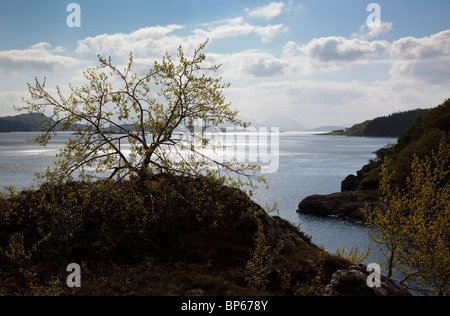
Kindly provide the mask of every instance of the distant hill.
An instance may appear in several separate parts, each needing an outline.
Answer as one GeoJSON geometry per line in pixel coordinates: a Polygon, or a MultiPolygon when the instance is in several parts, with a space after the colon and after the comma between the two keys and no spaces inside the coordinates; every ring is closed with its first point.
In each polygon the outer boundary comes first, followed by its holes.
{"type": "Polygon", "coordinates": [[[347,129],[337,130],[326,134],[333,135],[359,136],[361,137],[398,137],[419,117],[424,118],[432,111],[429,109],[417,109],[415,110],[395,113],[388,116],[380,117],[357,124],[347,129]]]}
{"type": "MultiPolygon", "coordinates": [[[[28,113],[14,116],[0,117],[0,133],[11,132],[41,132],[42,130],[39,124],[44,120],[50,122],[50,126],[53,126],[55,122],[46,116],[39,113],[28,113]]],[[[59,131],[63,124],[56,124],[56,130],[59,131]]],[[[76,124],[76,126],[83,128],[85,125],[76,124]]]]}
{"type": "Polygon", "coordinates": [[[0,132],[26,132],[39,131],[41,130],[38,124],[40,122],[44,119],[48,119],[48,118],[38,113],[32,113],[30,114],[20,114],[22,115],[4,117],[0,118],[0,132]]]}

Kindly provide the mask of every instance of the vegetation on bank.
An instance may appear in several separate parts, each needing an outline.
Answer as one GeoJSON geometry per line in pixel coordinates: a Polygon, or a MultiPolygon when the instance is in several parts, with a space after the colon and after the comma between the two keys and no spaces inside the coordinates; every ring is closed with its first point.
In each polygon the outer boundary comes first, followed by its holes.
{"type": "Polygon", "coordinates": [[[369,230],[373,238],[386,258],[385,267],[390,278],[396,271],[405,277],[403,281],[420,283],[419,288],[438,295],[446,296],[450,295],[450,242],[450,103],[450,98],[429,113],[425,119],[418,117],[401,135],[395,145],[377,151],[377,159],[373,161],[365,168],[365,172],[361,185],[362,189],[378,189],[381,195],[380,205],[375,207],[367,206],[362,210],[366,221],[373,230],[369,230]]]}
{"type": "MultiPolygon", "coordinates": [[[[365,201],[359,208],[373,242],[378,245],[381,253],[385,258],[384,269],[389,277],[394,277],[411,288],[424,293],[445,296],[450,295],[450,180],[450,98],[442,104],[432,109],[426,117],[418,116],[412,123],[399,137],[397,143],[376,151],[377,158],[361,169],[356,176],[351,175],[343,181],[342,190],[359,192],[344,192],[333,197],[331,207],[325,207],[324,213],[331,212],[336,207],[338,199],[350,204],[354,203],[354,196],[363,196],[365,201]],[[371,197],[372,193],[380,197],[374,204],[371,197]]],[[[302,207],[316,207],[307,200],[302,207]]],[[[363,123],[359,127],[365,127],[363,123]]]]}
{"type": "Polygon", "coordinates": [[[368,137],[398,137],[418,118],[423,118],[430,113],[430,109],[417,109],[415,110],[395,113],[388,116],[380,117],[357,124],[347,129],[332,131],[323,135],[351,136],[368,137]]]}
{"type": "Polygon", "coordinates": [[[379,186],[381,171],[381,166],[389,159],[392,163],[392,169],[396,171],[391,178],[395,186],[401,187],[405,185],[407,177],[411,174],[411,166],[416,155],[421,160],[433,152],[438,152],[442,140],[445,140],[447,144],[450,144],[450,98],[442,104],[432,109],[428,115],[424,118],[418,117],[400,136],[396,144],[379,150],[376,153],[377,158],[370,161],[368,167],[361,184],[363,189],[377,189],[379,186]]]}
{"type": "Polygon", "coordinates": [[[391,162],[387,157],[382,167],[380,186],[382,196],[380,205],[375,207],[366,206],[362,211],[369,226],[374,229],[369,230],[373,240],[380,246],[380,250],[386,258],[385,267],[388,272],[388,277],[392,277],[395,271],[400,272],[405,281],[419,283],[421,288],[441,296],[450,296],[450,168],[450,147],[443,138],[438,149],[421,160],[416,154],[411,165],[411,173],[407,178],[405,185],[401,188],[394,186],[392,180],[396,170],[392,169],[391,162]]]}
{"type": "Polygon", "coordinates": [[[349,265],[348,261],[329,254],[311,243],[309,238],[285,221],[277,217],[270,217],[242,191],[228,187],[214,179],[176,178],[165,175],[152,179],[154,191],[153,208],[145,203],[137,178],[112,187],[109,181],[91,183],[71,182],[61,185],[43,184],[37,191],[30,190],[3,195],[0,202],[0,295],[189,295],[197,290],[206,296],[229,295],[321,295],[334,272],[349,265]],[[66,284],[66,268],[71,262],[81,265],[81,288],[69,289],[66,284]],[[275,227],[299,239],[297,243],[276,236],[275,227]]]}

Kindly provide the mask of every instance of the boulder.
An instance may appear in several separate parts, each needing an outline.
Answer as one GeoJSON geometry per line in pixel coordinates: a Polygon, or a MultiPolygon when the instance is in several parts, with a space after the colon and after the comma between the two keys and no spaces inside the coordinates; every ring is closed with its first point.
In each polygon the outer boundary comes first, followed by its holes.
{"type": "Polygon", "coordinates": [[[381,287],[369,287],[367,284],[367,280],[372,272],[367,272],[367,267],[364,265],[355,265],[343,270],[339,270],[333,275],[330,283],[325,290],[324,296],[413,296],[410,292],[397,282],[384,276],[381,276],[381,287]]]}
{"type": "Polygon", "coordinates": [[[361,179],[357,176],[353,175],[349,175],[341,184],[341,190],[342,192],[353,191],[357,191],[358,187],[359,188],[361,181],[361,179]]]}
{"type": "Polygon", "coordinates": [[[365,165],[361,170],[357,171],[357,175],[349,175],[346,179],[342,181],[341,186],[341,192],[354,191],[359,191],[363,190],[362,183],[363,180],[365,176],[370,170],[370,169],[369,165],[365,165]]]}
{"type": "Polygon", "coordinates": [[[375,193],[371,191],[370,192],[362,191],[351,191],[347,192],[336,193],[328,195],[315,195],[307,197],[299,204],[297,212],[303,214],[307,214],[322,217],[335,217],[361,221],[364,219],[361,209],[368,205],[372,207],[379,205],[379,196],[375,193]]]}

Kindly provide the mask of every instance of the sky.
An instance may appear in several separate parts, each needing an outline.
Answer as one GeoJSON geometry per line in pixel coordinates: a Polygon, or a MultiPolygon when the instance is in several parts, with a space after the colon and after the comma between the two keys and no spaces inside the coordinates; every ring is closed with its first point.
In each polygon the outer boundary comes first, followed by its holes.
{"type": "Polygon", "coordinates": [[[180,44],[186,53],[192,52],[207,39],[211,40],[205,50],[207,64],[222,64],[219,75],[232,86],[224,92],[227,98],[243,117],[254,122],[276,122],[282,127],[293,122],[306,128],[329,125],[346,127],[373,118],[411,109],[435,107],[450,97],[450,0],[380,0],[376,2],[360,0],[285,0],[281,1],[221,0],[70,0],[0,0],[0,116],[17,115],[13,107],[22,104],[22,98],[28,98],[27,83],[46,77],[48,89],[84,84],[82,70],[98,65],[97,55],[111,56],[115,64],[123,66],[132,50],[138,68],[150,67],[153,61],[168,53],[174,55],[180,44]]]}

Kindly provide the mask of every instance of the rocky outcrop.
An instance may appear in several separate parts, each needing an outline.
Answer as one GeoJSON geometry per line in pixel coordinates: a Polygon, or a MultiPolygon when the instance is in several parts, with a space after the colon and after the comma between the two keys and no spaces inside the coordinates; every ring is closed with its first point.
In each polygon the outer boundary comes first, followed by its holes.
{"type": "Polygon", "coordinates": [[[260,218],[264,226],[264,233],[267,241],[270,243],[276,244],[282,241],[295,247],[300,246],[311,246],[311,241],[309,237],[308,237],[297,228],[287,221],[283,219],[278,216],[273,217],[268,215],[264,215],[260,218]]]}
{"type": "Polygon", "coordinates": [[[352,174],[350,175],[341,182],[341,190],[342,192],[353,191],[359,191],[375,189],[377,188],[377,186],[373,187],[369,185],[363,183],[364,178],[366,175],[370,170],[370,165],[366,165],[356,172],[356,176],[352,174]]]}
{"type": "Polygon", "coordinates": [[[341,184],[341,190],[342,192],[353,191],[357,191],[360,185],[362,179],[361,179],[357,176],[353,175],[349,175],[341,184]]]}
{"type": "Polygon", "coordinates": [[[372,207],[379,205],[379,197],[376,192],[370,191],[356,191],[352,192],[344,192],[327,195],[315,195],[307,197],[299,204],[297,212],[301,214],[306,214],[324,217],[331,217],[344,218],[354,220],[363,221],[364,219],[361,209],[368,205],[372,207]]]}
{"type": "Polygon", "coordinates": [[[333,275],[330,283],[325,290],[325,296],[412,296],[412,294],[397,282],[384,276],[381,276],[381,287],[369,287],[367,284],[367,280],[372,272],[367,272],[367,267],[363,265],[354,265],[347,269],[338,271],[333,275]]]}
{"type": "Polygon", "coordinates": [[[342,192],[363,190],[362,189],[362,179],[363,181],[365,175],[370,169],[369,165],[365,165],[361,170],[357,171],[357,175],[349,175],[346,179],[342,181],[341,186],[341,190],[342,192]]]}

